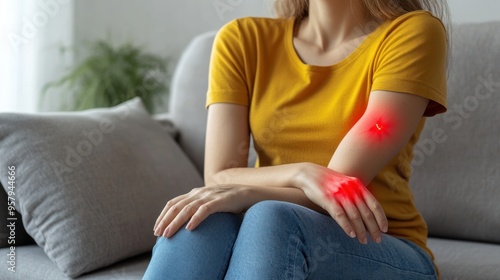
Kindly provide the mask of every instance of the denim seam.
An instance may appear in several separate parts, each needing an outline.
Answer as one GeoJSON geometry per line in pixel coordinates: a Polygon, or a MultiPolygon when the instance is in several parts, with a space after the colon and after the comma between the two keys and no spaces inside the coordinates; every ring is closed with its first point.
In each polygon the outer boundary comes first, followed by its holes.
{"type": "Polygon", "coordinates": [[[292,236],[297,236],[297,240],[298,238],[298,234],[300,230],[297,230],[294,234],[289,237],[288,246],[288,259],[289,259],[287,272],[286,274],[288,279],[295,279],[295,266],[297,257],[297,253],[296,252],[298,251],[299,239],[294,245],[290,240],[294,237],[292,236]],[[292,250],[290,249],[294,247],[292,250]]]}
{"type": "MultiPolygon", "coordinates": [[[[302,231],[300,230],[303,228],[305,228],[305,224],[303,223],[301,215],[299,215],[292,207],[291,211],[294,216],[295,214],[296,219],[295,220],[298,224],[299,226],[297,231],[295,233],[297,237],[298,235],[298,233],[302,231]]],[[[306,265],[309,259],[309,258],[312,254],[309,249],[310,249],[311,245],[306,243],[308,243],[307,240],[304,235],[305,250],[307,250],[306,255],[306,265]]],[[[307,270],[307,274],[309,278],[310,271],[308,266],[307,270]]],[[[294,275],[293,273],[294,278],[292,279],[295,279],[295,269],[293,269],[294,275]]],[[[298,250],[297,248],[298,246],[298,242],[297,244],[296,251],[298,250]]],[[[295,254],[295,259],[297,255],[298,254],[295,254]]],[[[302,207],[304,206],[299,206],[302,207]]],[[[315,210],[310,210],[313,211],[315,210]]]]}
{"type": "Polygon", "coordinates": [[[408,246],[412,248],[416,253],[420,255],[424,260],[423,260],[428,267],[432,267],[435,274],[437,275],[436,267],[434,263],[433,263],[429,254],[422,249],[416,244],[409,240],[405,239],[397,238],[399,239],[408,246]]]}
{"type": "Polygon", "coordinates": [[[416,271],[411,271],[400,268],[386,262],[379,261],[374,259],[354,254],[347,253],[333,252],[331,252],[335,255],[340,256],[347,256],[375,263],[389,267],[395,270],[397,270],[405,273],[414,274],[421,276],[428,277],[433,277],[437,276],[436,273],[432,274],[426,274],[416,271]]]}
{"type": "Polygon", "coordinates": [[[233,248],[235,243],[236,243],[236,239],[237,235],[233,234],[231,236],[234,241],[232,242],[227,242],[226,250],[226,254],[224,259],[228,259],[228,264],[227,262],[224,268],[224,265],[222,265],[219,271],[217,279],[224,279],[226,275],[228,267],[229,267],[230,260],[230,256],[232,253],[233,248]]]}

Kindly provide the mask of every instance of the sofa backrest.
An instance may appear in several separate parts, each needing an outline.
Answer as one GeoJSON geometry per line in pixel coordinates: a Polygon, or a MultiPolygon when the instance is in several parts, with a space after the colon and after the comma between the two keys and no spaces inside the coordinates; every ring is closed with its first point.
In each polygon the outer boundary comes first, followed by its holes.
{"type": "MultiPolygon", "coordinates": [[[[179,132],[178,141],[180,145],[193,162],[200,173],[203,174],[205,137],[207,117],[207,110],[205,109],[206,95],[208,86],[209,64],[212,47],[216,32],[209,32],[195,37],[183,53],[176,68],[172,81],[170,102],[169,107],[170,116],[179,132]]],[[[253,166],[256,158],[256,154],[253,148],[252,140],[250,144],[249,166],[253,166]]]]}
{"type": "Polygon", "coordinates": [[[429,234],[433,236],[500,243],[500,22],[489,23],[454,25],[453,30],[451,64],[448,82],[448,111],[444,114],[428,119],[424,130],[414,152],[413,171],[411,183],[417,205],[428,223],[429,234]]]}
{"type": "Polygon", "coordinates": [[[172,119],[179,131],[178,142],[182,148],[193,162],[200,173],[203,174],[204,152],[207,112],[205,108],[206,94],[208,86],[208,70],[213,41],[216,33],[211,32],[200,35],[193,39],[182,55],[178,63],[172,80],[169,110],[172,119]]]}
{"type": "MultiPolygon", "coordinates": [[[[453,27],[453,44],[448,85],[448,113],[428,119],[415,152],[411,184],[417,205],[428,223],[430,235],[443,237],[494,242],[500,242],[500,170],[500,22],[490,23],[457,25],[453,27]]],[[[173,79],[171,97],[170,110],[173,119],[180,133],[179,143],[201,173],[203,173],[203,163],[206,119],[207,113],[205,105],[210,55],[215,32],[197,36],[185,51],[180,60],[173,79]]]]}

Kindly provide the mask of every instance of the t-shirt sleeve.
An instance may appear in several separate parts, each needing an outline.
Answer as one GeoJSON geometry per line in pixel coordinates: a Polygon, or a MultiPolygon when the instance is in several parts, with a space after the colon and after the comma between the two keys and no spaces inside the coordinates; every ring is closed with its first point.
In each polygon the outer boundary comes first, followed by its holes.
{"type": "Polygon", "coordinates": [[[208,92],[207,93],[206,107],[215,103],[229,103],[249,106],[249,97],[245,71],[245,58],[240,37],[240,33],[237,20],[233,20],[220,29],[215,38],[210,60],[208,92]]]}
{"type": "Polygon", "coordinates": [[[398,25],[387,37],[377,57],[373,78],[372,91],[379,90],[401,92],[420,96],[431,100],[423,116],[433,116],[446,111],[446,72],[447,44],[446,31],[440,20],[428,14],[422,14],[417,17],[412,17],[398,25]]]}

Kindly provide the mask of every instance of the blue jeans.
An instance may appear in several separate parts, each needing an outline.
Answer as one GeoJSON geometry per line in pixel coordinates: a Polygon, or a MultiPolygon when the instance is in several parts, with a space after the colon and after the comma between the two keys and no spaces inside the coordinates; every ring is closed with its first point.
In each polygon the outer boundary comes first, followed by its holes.
{"type": "Polygon", "coordinates": [[[368,245],[362,245],[355,239],[349,238],[332,218],[296,204],[277,201],[263,201],[252,206],[244,216],[227,213],[212,214],[193,231],[182,229],[169,239],[159,237],[153,251],[153,255],[143,279],[149,280],[156,279],[201,279],[205,280],[220,279],[253,279],[257,280],[288,279],[401,279],[409,280],[418,279],[437,279],[435,268],[428,254],[412,242],[384,235],[380,245],[370,240],[368,245]]]}

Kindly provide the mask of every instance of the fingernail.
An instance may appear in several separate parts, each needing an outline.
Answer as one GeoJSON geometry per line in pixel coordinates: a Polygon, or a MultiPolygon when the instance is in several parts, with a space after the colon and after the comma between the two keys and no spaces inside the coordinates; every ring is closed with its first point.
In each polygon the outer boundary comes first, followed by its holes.
{"type": "Polygon", "coordinates": [[[355,232],[353,231],[351,231],[349,235],[351,238],[355,238],[356,236],[355,232]]]}
{"type": "Polygon", "coordinates": [[[368,242],[367,243],[367,238],[366,237],[362,239],[362,244],[367,244],[368,242]]]}
{"type": "Polygon", "coordinates": [[[388,231],[388,227],[387,226],[383,226],[385,227],[381,230],[385,233],[388,231]]]}
{"type": "Polygon", "coordinates": [[[168,238],[170,233],[170,229],[171,228],[167,227],[164,232],[163,235],[163,237],[168,238]]]}
{"type": "Polygon", "coordinates": [[[188,223],[185,228],[187,229],[185,230],[190,230],[191,231],[192,230],[192,226],[191,223],[188,223]]]}
{"type": "Polygon", "coordinates": [[[154,230],[154,235],[157,236],[159,236],[160,235],[159,228],[156,228],[155,232],[154,230]]]}
{"type": "Polygon", "coordinates": [[[376,239],[376,243],[381,243],[381,237],[377,237],[376,239]]]}

